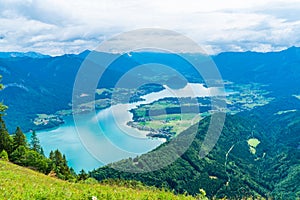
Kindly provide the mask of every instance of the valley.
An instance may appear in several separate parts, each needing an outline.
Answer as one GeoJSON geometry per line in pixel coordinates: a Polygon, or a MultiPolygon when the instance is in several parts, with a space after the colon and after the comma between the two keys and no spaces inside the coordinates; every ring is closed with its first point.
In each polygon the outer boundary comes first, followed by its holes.
{"type": "MultiPolygon", "coordinates": [[[[11,57],[0,58],[0,69],[3,75],[4,90],[0,94],[9,109],[4,117],[7,122],[8,131],[19,125],[26,131],[33,129],[38,130],[38,134],[46,154],[55,147],[61,149],[67,156],[70,165],[78,172],[82,168],[89,170],[92,177],[100,181],[117,178],[141,181],[146,185],[169,189],[179,194],[186,193],[196,196],[203,188],[209,198],[239,198],[246,197],[253,198],[298,199],[300,194],[298,181],[299,173],[299,138],[300,106],[298,85],[300,79],[297,67],[290,67],[300,62],[300,49],[293,47],[282,52],[261,54],[253,52],[235,53],[222,53],[212,57],[224,79],[225,91],[220,91],[216,88],[208,88],[203,80],[195,75],[193,70],[171,54],[134,52],[130,57],[126,54],[122,55],[107,72],[108,79],[99,83],[96,89],[90,94],[83,92],[76,97],[81,103],[75,108],[72,104],[72,89],[76,74],[87,53],[54,57],[11,57]],[[183,73],[188,81],[184,84],[169,84],[168,79],[177,80],[173,75],[168,76],[166,72],[153,71],[153,80],[160,81],[162,85],[152,84],[133,90],[129,87],[112,89],[123,73],[138,65],[150,62],[155,58],[183,73]],[[171,159],[167,151],[163,160],[157,161],[155,155],[167,145],[182,138],[187,137],[193,130],[197,130],[194,140],[184,153],[168,166],[152,172],[133,174],[115,170],[114,166],[135,170],[145,170],[157,167],[171,159]],[[207,156],[202,158],[198,153],[204,148],[202,145],[211,117],[220,112],[227,112],[226,121],[217,144],[207,156]],[[127,153],[122,152],[112,159],[110,154],[100,158],[97,153],[92,155],[82,144],[76,133],[73,114],[81,119],[75,125],[93,138],[93,143],[101,153],[107,150],[107,141],[124,149],[127,153]],[[215,100],[220,101],[224,95],[225,108],[212,107],[211,94],[215,95],[215,100]],[[200,93],[192,95],[181,89],[188,85],[199,89],[200,93]],[[169,90],[178,92],[177,96],[165,92],[169,90]],[[113,112],[116,112],[117,122],[113,120],[113,112]],[[128,136],[121,131],[130,130],[128,136]],[[95,95],[94,103],[88,100],[95,95]]],[[[148,76],[138,75],[135,81],[141,83],[148,76]]],[[[169,152],[176,152],[174,145],[169,152]]]]}
{"type": "Polygon", "coordinates": [[[132,121],[128,122],[127,124],[132,127],[141,130],[149,131],[148,137],[159,137],[169,139],[185,130],[205,117],[209,116],[214,113],[222,111],[227,113],[234,114],[252,109],[256,107],[266,105],[274,99],[267,90],[263,90],[264,86],[259,84],[251,84],[243,85],[231,83],[232,84],[226,84],[226,89],[229,91],[226,95],[226,108],[221,110],[212,110],[211,105],[211,101],[209,97],[197,97],[197,103],[191,103],[190,98],[182,98],[178,97],[172,98],[163,98],[148,104],[142,104],[136,108],[129,111],[133,113],[132,121]],[[198,109],[194,108],[198,107],[198,109]]]}

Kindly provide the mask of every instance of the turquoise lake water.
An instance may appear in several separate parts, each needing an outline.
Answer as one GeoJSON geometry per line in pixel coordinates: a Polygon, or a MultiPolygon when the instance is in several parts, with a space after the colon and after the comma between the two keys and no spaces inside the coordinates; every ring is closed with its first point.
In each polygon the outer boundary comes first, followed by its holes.
{"type": "MultiPolygon", "coordinates": [[[[220,94],[224,91],[219,91],[218,88],[206,88],[201,84],[194,84],[188,83],[186,87],[181,89],[173,90],[167,87],[162,91],[146,95],[142,97],[146,101],[130,104],[119,104],[107,109],[95,113],[81,114],[76,116],[76,125],[71,115],[64,118],[65,123],[59,127],[49,130],[38,131],[37,135],[44,150],[46,156],[48,156],[51,150],[59,149],[62,153],[66,155],[69,164],[77,173],[82,169],[87,171],[92,170],[109,163],[130,157],[134,157],[152,150],[164,142],[164,140],[151,138],[146,137],[147,132],[143,131],[139,131],[128,126],[126,126],[126,122],[131,121],[132,115],[129,110],[143,103],[149,103],[167,97],[196,97],[211,96],[220,94]]],[[[30,138],[30,133],[26,133],[27,137],[30,138]]]]}
{"type": "MultiPolygon", "coordinates": [[[[69,166],[73,167],[76,172],[80,171],[81,169],[90,170],[97,168],[105,164],[119,160],[123,158],[133,157],[149,151],[160,145],[164,141],[150,138],[139,138],[133,137],[123,132],[116,123],[112,116],[103,115],[104,119],[101,118],[101,112],[108,112],[105,110],[100,111],[100,118],[98,112],[98,120],[102,122],[95,122],[93,119],[95,115],[91,113],[87,114],[81,114],[77,120],[76,127],[72,116],[64,117],[65,123],[55,129],[38,131],[37,135],[44,150],[46,156],[48,156],[51,150],[59,149],[63,153],[66,155],[69,166]],[[85,145],[81,141],[78,133],[78,129],[82,130],[84,129],[86,134],[92,134],[94,138],[93,144],[97,144],[99,147],[96,152],[89,152],[85,145]],[[105,138],[109,139],[112,144],[129,152],[128,154],[121,152],[109,152],[109,149],[105,145],[105,138]],[[106,155],[102,158],[106,161],[104,162],[97,159],[97,153],[106,155]],[[103,132],[99,131],[99,126],[104,127],[103,132]]],[[[29,133],[26,137],[30,138],[29,133]]]]}

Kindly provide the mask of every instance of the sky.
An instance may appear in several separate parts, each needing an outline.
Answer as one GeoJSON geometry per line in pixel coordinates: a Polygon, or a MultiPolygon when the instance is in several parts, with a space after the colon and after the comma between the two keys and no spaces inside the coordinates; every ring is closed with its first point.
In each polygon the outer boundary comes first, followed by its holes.
{"type": "Polygon", "coordinates": [[[93,50],[103,41],[127,31],[144,28],[160,28],[175,31],[188,37],[205,49],[208,53],[213,54],[226,51],[256,51],[260,52],[277,51],[293,46],[300,46],[300,0],[212,0],[208,1],[200,0],[186,0],[182,1],[174,0],[48,0],[0,0],[0,52],[15,51],[22,52],[33,51],[50,55],[59,55],[69,53],[78,53],[88,49],[93,50]]]}

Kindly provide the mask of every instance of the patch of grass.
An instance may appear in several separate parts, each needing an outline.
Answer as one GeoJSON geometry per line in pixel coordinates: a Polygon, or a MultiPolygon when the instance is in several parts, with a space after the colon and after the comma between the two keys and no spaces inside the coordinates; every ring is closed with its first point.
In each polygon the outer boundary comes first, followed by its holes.
{"type": "Polygon", "coordinates": [[[260,141],[259,140],[255,138],[252,138],[247,141],[249,146],[249,149],[252,154],[255,154],[256,152],[256,148],[260,143],[260,141]]]}
{"type": "Polygon", "coordinates": [[[188,128],[193,124],[199,121],[200,119],[200,117],[194,114],[169,114],[167,115],[160,115],[151,117],[151,121],[139,122],[137,123],[141,126],[145,126],[156,130],[166,127],[172,127],[171,130],[171,131],[176,133],[177,134],[188,128]]]}
{"type": "Polygon", "coordinates": [[[0,199],[51,199],[91,199],[94,197],[98,199],[171,199],[195,199],[191,196],[181,195],[177,196],[170,192],[144,186],[140,186],[136,188],[132,188],[115,185],[100,183],[102,184],[94,183],[74,183],[68,182],[47,176],[23,167],[18,166],[0,159],[0,199]]]}
{"type": "Polygon", "coordinates": [[[259,140],[255,138],[252,138],[248,140],[248,144],[253,147],[256,148],[257,146],[260,142],[259,140]]]}

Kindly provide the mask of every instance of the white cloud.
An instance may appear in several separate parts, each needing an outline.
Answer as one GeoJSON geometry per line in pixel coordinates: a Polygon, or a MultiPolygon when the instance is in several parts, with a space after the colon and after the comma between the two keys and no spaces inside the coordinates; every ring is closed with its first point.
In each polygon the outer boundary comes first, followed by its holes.
{"type": "Polygon", "coordinates": [[[293,45],[300,46],[300,0],[268,0],[264,1],[252,0],[237,1],[239,0],[222,1],[214,0],[208,1],[200,0],[166,0],[162,1],[156,0],[126,0],[88,0],[84,1],[76,0],[0,0],[0,51],[36,51],[53,55],[68,53],[76,53],[88,49],[94,49],[104,39],[125,31],[142,28],[160,28],[174,30],[187,36],[206,48],[208,52],[253,50],[258,51],[268,51],[282,49],[293,45]]]}

